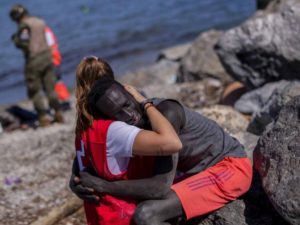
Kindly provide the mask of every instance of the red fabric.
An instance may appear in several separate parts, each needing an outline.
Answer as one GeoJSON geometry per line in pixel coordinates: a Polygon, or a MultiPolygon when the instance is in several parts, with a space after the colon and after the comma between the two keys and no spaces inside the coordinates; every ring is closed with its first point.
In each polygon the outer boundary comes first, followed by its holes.
{"type": "Polygon", "coordinates": [[[234,200],[246,192],[250,187],[252,176],[252,168],[251,161],[247,158],[243,158],[225,157],[224,159],[215,165],[197,174],[183,180],[173,185],[172,188],[180,199],[187,218],[188,219],[206,214],[220,208],[230,201],[234,200]]]}
{"type": "Polygon", "coordinates": [[[63,101],[67,101],[70,97],[70,94],[66,86],[63,81],[58,81],[55,85],[55,91],[57,95],[59,100],[63,101]]]}
{"type": "Polygon", "coordinates": [[[53,44],[50,46],[52,54],[52,59],[54,66],[59,66],[61,63],[62,59],[61,55],[59,51],[57,39],[54,33],[50,28],[46,26],[45,29],[45,33],[46,33],[51,37],[53,44]]]}
{"type": "MultiPolygon", "coordinates": [[[[102,120],[95,120],[90,128],[81,135],[81,139],[76,138],[76,143],[77,159],[82,160],[83,166],[86,167],[92,167],[98,174],[101,177],[108,180],[133,179],[152,176],[153,161],[153,157],[143,157],[133,158],[129,163],[128,170],[116,175],[111,174],[108,167],[106,156],[106,140],[108,127],[114,121],[102,120]],[[78,155],[82,157],[78,158],[78,155]]],[[[87,220],[87,225],[127,225],[132,224],[132,216],[136,207],[136,203],[134,200],[117,198],[109,195],[102,195],[99,205],[84,203],[87,220]]]]}

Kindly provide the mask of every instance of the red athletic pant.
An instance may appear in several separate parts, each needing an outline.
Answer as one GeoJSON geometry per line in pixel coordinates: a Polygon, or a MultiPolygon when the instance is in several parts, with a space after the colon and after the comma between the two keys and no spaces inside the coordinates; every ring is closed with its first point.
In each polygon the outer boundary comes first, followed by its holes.
{"type": "Polygon", "coordinates": [[[220,208],[230,201],[234,200],[246,192],[250,186],[252,178],[252,166],[251,161],[247,158],[227,157],[215,165],[197,174],[187,178],[173,185],[172,188],[175,191],[181,202],[187,218],[188,219],[208,213],[220,208]]]}

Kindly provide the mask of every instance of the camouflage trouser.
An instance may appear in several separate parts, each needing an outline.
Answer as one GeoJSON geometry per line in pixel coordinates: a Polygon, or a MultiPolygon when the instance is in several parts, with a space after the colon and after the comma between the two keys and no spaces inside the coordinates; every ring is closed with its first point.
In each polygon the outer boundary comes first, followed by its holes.
{"type": "Polygon", "coordinates": [[[42,53],[37,56],[33,59],[29,59],[26,64],[25,69],[25,76],[27,88],[28,97],[32,100],[35,108],[39,116],[45,115],[47,111],[47,107],[44,103],[43,98],[42,91],[44,91],[47,97],[49,102],[49,106],[55,110],[58,110],[60,106],[59,103],[56,92],[54,90],[55,84],[57,79],[54,72],[54,68],[50,57],[49,61],[49,53],[42,53]]]}

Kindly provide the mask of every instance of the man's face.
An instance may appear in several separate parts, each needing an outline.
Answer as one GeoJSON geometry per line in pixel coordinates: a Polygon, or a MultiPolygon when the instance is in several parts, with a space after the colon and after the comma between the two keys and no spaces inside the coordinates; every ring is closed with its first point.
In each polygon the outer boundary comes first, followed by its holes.
{"type": "Polygon", "coordinates": [[[98,109],[104,114],[110,118],[113,119],[125,122],[128,124],[133,125],[140,127],[144,127],[144,121],[143,114],[139,105],[137,101],[122,87],[116,84],[112,84],[112,86],[106,90],[105,94],[99,98],[96,104],[98,109]]]}

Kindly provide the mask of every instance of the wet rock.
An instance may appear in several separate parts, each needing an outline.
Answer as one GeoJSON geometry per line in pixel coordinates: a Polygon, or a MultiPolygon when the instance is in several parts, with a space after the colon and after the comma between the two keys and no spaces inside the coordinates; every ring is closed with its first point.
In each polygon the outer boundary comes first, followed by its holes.
{"type": "Polygon", "coordinates": [[[219,59],[214,50],[214,46],[217,42],[222,33],[223,32],[217,31],[209,31],[201,34],[192,44],[185,56],[182,58],[180,67],[177,73],[177,82],[185,82],[199,80],[209,77],[218,79],[222,81],[222,83],[227,83],[232,80],[227,74],[224,69],[219,60],[219,59]]]}
{"type": "Polygon", "coordinates": [[[249,20],[242,25],[226,32],[219,40],[216,49],[222,63],[229,74],[235,79],[243,83],[247,88],[252,89],[262,86],[266,83],[283,79],[291,80],[299,78],[300,68],[300,35],[299,37],[300,27],[297,25],[300,24],[300,0],[285,1],[287,2],[283,6],[279,7],[279,11],[262,17],[255,17],[249,20]]]}
{"type": "Polygon", "coordinates": [[[262,180],[262,185],[272,204],[279,214],[287,221],[291,224],[296,225],[300,224],[300,195],[299,191],[300,183],[300,96],[295,97],[281,109],[278,118],[274,123],[269,125],[269,129],[267,129],[259,140],[258,144],[254,152],[254,164],[255,168],[259,173],[262,180]]]}
{"type": "Polygon", "coordinates": [[[247,129],[250,132],[257,135],[261,135],[265,129],[268,124],[272,122],[276,119],[281,108],[294,97],[296,96],[300,96],[300,82],[288,82],[283,85],[277,87],[269,98],[260,109],[255,112],[254,113],[247,129]]]}

